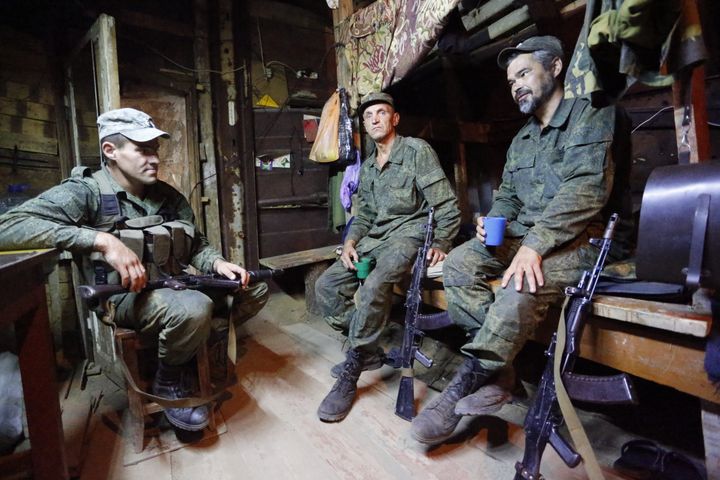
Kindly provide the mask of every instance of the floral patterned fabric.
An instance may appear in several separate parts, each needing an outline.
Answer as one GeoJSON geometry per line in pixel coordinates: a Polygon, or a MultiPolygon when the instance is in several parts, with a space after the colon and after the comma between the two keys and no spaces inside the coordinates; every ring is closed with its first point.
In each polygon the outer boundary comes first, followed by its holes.
{"type": "Polygon", "coordinates": [[[337,40],[345,45],[340,61],[340,68],[344,70],[349,81],[347,87],[350,94],[350,102],[353,107],[357,107],[360,98],[369,92],[381,90],[403,78],[431,49],[445,25],[447,16],[461,0],[378,0],[356,12],[338,26],[337,40]]]}

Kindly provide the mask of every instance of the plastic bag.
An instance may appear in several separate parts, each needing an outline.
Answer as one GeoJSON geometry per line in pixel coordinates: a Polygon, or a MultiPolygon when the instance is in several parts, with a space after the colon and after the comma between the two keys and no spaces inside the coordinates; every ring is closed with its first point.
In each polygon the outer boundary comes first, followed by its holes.
{"type": "Polygon", "coordinates": [[[316,138],[309,155],[310,160],[320,163],[325,163],[337,161],[339,157],[338,137],[340,109],[339,92],[335,91],[325,104],[323,108],[316,138]]]}
{"type": "Polygon", "coordinates": [[[339,154],[338,159],[339,166],[346,166],[354,164],[356,160],[356,150],[353,143],[353,129],[352,120],[350,116],[350,107],[348,94],[344,88],[339,88],[339,95],[340,109],[339,116],[338,147],[339,154]]]}

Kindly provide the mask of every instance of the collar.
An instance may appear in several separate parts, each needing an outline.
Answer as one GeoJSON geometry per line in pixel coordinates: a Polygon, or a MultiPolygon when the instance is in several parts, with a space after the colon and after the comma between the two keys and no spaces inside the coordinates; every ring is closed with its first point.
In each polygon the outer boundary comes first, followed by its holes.
{"type": "Polygon", "coordinates": [[[549,126],[554,128],[558,128],[566,124],[568,120],[576,99],[567,99],[563,98],[560,103],[548,125],[549,126]]]}
{"type": "MultiPolygon", "coordinates": [[[[563,98],[558,106],[546,128],[550,127],[554,128],[558,128],[566,124],[571,113],[576,100],[575,98],[569,99],[563,98]]],[[[533,131],[540,131],[540,125],[536,117],[532,114],[522,129],[522,138],[526,138],[530,137],[533,131]]]]}
{"type": "MultiPolygon", "coordinates": [[[[388,159],[388,163],[393,163],[399,165],[403,164],[403,155],[399,155],[397,154],[404,144],[404,137],[396,134],[388,159]]],[[[369,158],[372,162],[372,166],[377,169],[378,167],[376,161],[378,150],[376,146],[374,150],[369,158]]]]}
{"type": "Polygon", "coordinates": [[[147,187],[146,195],[144,200],[124,190],[122,186],[119,185],[110,172],[106,165],[103,165],[101,170],[108,180],[112,189],[118,198],[125,199],[135,204],[145,210],[147,215],[154,215],[162,208],[165,198],[161,195],[156,183],[147,187]]]}
{"type": "MultiPolygon", "coordinates": [[[[555,128],[559,128],[566,124],[569,118],[576,100],[576,98],[563,98],[555,111],[546,128],[550,127],[555,128]]],[[[540,124],[535,116],[532,114],[519,133],[520,133],[522,138],[527,138],[531,136],[534,131],[540,132],[540,124]]]]}

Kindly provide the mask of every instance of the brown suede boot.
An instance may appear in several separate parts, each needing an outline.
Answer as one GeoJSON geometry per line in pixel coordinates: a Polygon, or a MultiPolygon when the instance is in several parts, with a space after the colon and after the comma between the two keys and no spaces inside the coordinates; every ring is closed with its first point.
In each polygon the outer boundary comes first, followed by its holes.
{"type": "Polygon", "coordinates": [[[462,417],[455,413],[455,406],[460,399],[476,391],[489,377],[490,373],[481,367],[477,359],[467,358],[453,378],[440,395],[434,398],[412,421],[411,432],[412,436],[418,441],[425,444],[432,444],[439,443],[450,437],[462,417]]]}

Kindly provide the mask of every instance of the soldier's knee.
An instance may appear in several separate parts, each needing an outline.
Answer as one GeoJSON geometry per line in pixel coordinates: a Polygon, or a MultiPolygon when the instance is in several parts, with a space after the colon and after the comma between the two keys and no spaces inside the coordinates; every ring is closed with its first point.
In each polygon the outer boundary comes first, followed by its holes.
{"type": "Polygon", "coordinates": [[[320,303],[325,303],[335,296],[337,293],[337,287],[332,287],[330,282],[327,276],[323,273],[316,281],[314,286],[316,298],[320,303]]]}
{"type": "Polygon", "coordinates": [[[443,281],[446,287],[453,287],[468,286],[474,284],[474,278],[471,272],[474,270],[467,262],[466,249],[464,244],[450,252],[443,262],[443,281]]]}
{"type": "Polygon", "coordinates": [[[447,271],[456,271],[461,268],[461,264],[464,256],[463,253],[464,249],[459,247],[450,251],[446,257],[443,262],[443,274],[447,271]]]}

